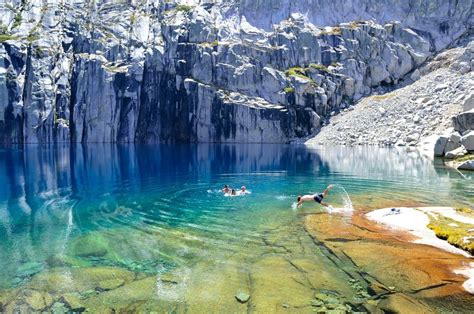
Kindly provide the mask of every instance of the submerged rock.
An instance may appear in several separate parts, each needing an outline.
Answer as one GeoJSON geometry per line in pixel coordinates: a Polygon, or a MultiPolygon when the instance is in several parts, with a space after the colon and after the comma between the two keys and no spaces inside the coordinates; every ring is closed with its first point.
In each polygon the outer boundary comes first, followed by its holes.
{"type": "Polygon", "coordinates": [[[250,295],[246,293],[242,292],[239,292],[235,297],[239,302],[244,303],[248,302],[250,298],[250,295]]]}
{"type": "Polygon", "coordinates": [[[17,275],[20,277],[28,277],[42,271],[44,267],[42,263],[35,262],[31,262],[29,263],[25,263],[18,267],[17,271],[17,275]]]}

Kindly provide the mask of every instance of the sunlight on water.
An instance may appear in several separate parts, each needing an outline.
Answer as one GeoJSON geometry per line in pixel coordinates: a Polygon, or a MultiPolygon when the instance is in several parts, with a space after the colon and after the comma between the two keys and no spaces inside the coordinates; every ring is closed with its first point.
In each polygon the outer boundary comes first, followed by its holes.
{"type": "MultiPolygon", "coordinates": [[[[394,150],[337,147],[320,149],[280,145],[227,145],[123,146],[89,145],[72,148],[28,146],[24,149],[5,149],[0,152],[0,182],[4,188],[0,190],[0,289],[16,288],[51,291],[58,300],[66,293],[75,293],[92,308],[101,309],[109,303],[126,302],[130,291],[144,291],[138,300],[154,298],[161,301],[198,304],[197,296],[206,301],[213,295],[230,293],[230,302],[235,302],[234,292],[247,289],[250,279],[258,291],[268,290],[269,271],[281,269],[281,282],[290,282],[283,275],[297,270],[286,269],[289,259],[327,269],[329,279],[317,289],[337,291],[341,297],[351,301],[366,297],[347,285],[349,278],[340,272],[324,251],[314,245],[302,227],[302,214],[330,212],[335,218],[339,212],[350,213],[392,204],[473,206],[472,174],[461,175],[422,158],[394,150]],[[331,183],[335,185],[325,200],[332,207],[328,210],[314,202],[297,209],[295,199],[303,193],[318,193],[331,183]],[[228,197],[220,190],[226,184],[238,190],[245,185],[250,193],[237,197],[228,197]],[[57,280],[58,289],[50,287],[52,279],[57,280]],[[102,293],[92,296],[88,294],[91,289],[102,293]]],[[[312,289],[305,292],[289,285],[288,296],[312,294],[312,289]]],[[[272,303],[271,296],[264,294],[259,299],[272,303]]],[[[298,272],[290,276],[302,276],[298,272]]]]}

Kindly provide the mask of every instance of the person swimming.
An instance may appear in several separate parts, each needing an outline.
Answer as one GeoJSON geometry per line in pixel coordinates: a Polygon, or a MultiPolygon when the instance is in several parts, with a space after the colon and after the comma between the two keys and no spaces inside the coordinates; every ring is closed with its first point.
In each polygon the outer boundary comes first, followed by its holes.
{"type": "Polygon", "coordinates": [[[226,194],[230,193],[230,190],[228,185],[224,185],[223,189],[222,190],[223,193],[226,194]]]}
{"type": "Polygon", "coordinates": [[[330,185],[321,193],[310,195],[308,195],[298,196],[297,201],[297,205],[298,209],[304,202],[310,201],[314,201],[322,205],[323,206],[327,207],[330,205],[324,202],[323,203],[323,198],[326,197],[329,192],[333,187],[333,185],[330,185]]]}

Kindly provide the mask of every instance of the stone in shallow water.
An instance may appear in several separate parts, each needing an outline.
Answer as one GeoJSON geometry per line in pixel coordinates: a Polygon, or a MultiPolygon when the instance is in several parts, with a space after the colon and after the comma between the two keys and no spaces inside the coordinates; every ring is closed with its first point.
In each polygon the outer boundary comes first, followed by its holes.
{"type": "Polygon", "coordinates": [[[250,295],[246,293],[243,292],[239,292],[235,297],[239,302],[244,303],[248,302],[250,298],[250,295]]]}
{"type": "Polygon", "coordinates": [[[85,308],[82,301],[79,296],[79,295],[71,293],[72,294],[65,294],[63,297],[64,300],[69,306],[72,311],[81,311],[85,310],[85,308]]]}
{"type": "Polygon", "coordinates": [[[69,311],[69,310],[65,305],[64,303],[60,302],[55,302],[51,308],[51,312],[54,314],[61,314],[68,313],[69,311]]]}
{"type": "Polygon", "coordinates": [[[124,284],[124,280],[122,279],[109,279],[111,280],[107,280],[100,282],[97,288],[98,288],[105,291],[114,289],[119,287],[123,285],[124,284]]]}
{"type": "Polygon", "coordinates": [[[23,300],[33,309],[38,311],[50,306],[53,302],[53,298],[47,292],[43,293],[33,290],[25,290],[24,293],[23,300]]]}
{"type": "Polygon", "coordinates": [[[84,257],[102,257],[108,254],[108,250],[109,244],[107,240],[103,236],[98,233],[94,233],[92,234],[88,234],[80,237],[74,241],[73,248],[73,254],[77,256],[84,257]]]}
{"type": "Polygon", "coordinates": [[[95,290],[100,284],[102,282],[113,279],[120,279],[127,283],[134,279],[134,274],[124,269],[112,267],[91,267],[89,268],[75,268],[66,270],[64,269],[56,269],[43,272],[34,276],[29,284],[29,287],[37,290],[48,291],[51,293],[58,293],[81,292],[91,290],[95,290]]]}
{"type": "Polygon", "coordinates": [[[19,277],[26,277],[31,276],[43,270],[43,265],[40,263],[34,262],[30,262],[28,263],[23,264],[17,269],[17,273],[19,277]]]}

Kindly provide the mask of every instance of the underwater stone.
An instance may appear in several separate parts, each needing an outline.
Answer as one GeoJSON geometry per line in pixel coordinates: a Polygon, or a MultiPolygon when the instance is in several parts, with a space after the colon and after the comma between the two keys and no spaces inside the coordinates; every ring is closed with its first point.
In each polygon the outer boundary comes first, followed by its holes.
{"type": "Polygon", "coordinates": [[[59,302],[55,302],[57,303],[54,303],[51,309],[51,312],[54,314],[63,314],[69,312],[68,308],[66,307],[64,303],[59,302]]]}
{"type": "Polygon", "coordinates": [[[239,302],[244,303],[245,303],[250,299],[250,295],[246,293],[242,292],[238,293],[235,297],[239,302]]]}
{"type": "Polygon", "coordinates": [[[76,311],[81,311],[85,310],[85,308],[81,300],[78,295],[74,294],[65,294],[63,297],[64,300],[71,309],[71,310],[76,311]]]}
{"type": "Polygon", "coordinates": [[[26,277],[31,276],[43,270],[43,265],[40,263],[35,262],[32,262],[21,265],[17,270],[18,276],[22,277],[26,277]]]}
{"type": "Polygon", "coordinates": [[[46,304],[42,294],[41,292],[33,290],[26,290],[24,293],[24,300],[32,309],[37,310],[41,310],[43,309],[52,303],[52,298],[49,295],[48,301],[51,301],[48,305],[46,304]]]}
{"type": "Polygon", "coordinates": [[[101,257],[105,256],[108,252],[108,244],[106,239],[102,236],[98,234],[89,234],[84,236],[77,239],[73,246],[73,250],[75,255],[82,257],[101,257]]]}
{"type": "Polygon", "coordinates": [[[122,279],[109,279],[111,280],[107,280],[100,282],[97,288],[105,291],[114,289],[119,287],[123,285],[124,284],[124,280],[122,279]]]}

